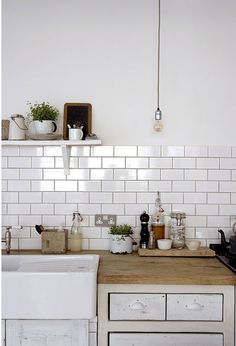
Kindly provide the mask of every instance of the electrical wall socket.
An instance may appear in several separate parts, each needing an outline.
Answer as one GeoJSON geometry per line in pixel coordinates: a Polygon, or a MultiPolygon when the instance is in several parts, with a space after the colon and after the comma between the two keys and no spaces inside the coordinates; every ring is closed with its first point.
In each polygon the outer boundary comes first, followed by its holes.
{"type": "Polygon", "coordinates": [[[96,214],[95,217],[95,226],[106,227],[110,227],[114,225],[116,225],[116,215],[110,214],[96,214]]]}

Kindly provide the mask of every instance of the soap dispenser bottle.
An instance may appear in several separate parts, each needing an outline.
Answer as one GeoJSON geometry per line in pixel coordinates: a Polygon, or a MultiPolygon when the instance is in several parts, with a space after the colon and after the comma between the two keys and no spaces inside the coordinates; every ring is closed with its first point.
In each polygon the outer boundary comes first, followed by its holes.
{"type": "Polygon", "coordinates": [[[81,247],[82,243],[81,238],[81,232],[82,230],[81,223],[83,219],[80,213],[79,212],[75,212],[74,211],[72,220],[73,222],[71,229],[70,244],[70,249],[72,252],[76,252],[81,251],[81,247]]]}
{"type": "Polygon", "coordinates": [[[154,240],[156,245],[158,239],[164,239],[165,237],[165,229],[164,216],[163,214],[164,210],[162,207],[160,192],[157,192],[157,196],[155,201],[155,205],[154,212],[152,215],[151,222],[151,229],[153,233],[154,240]]]}

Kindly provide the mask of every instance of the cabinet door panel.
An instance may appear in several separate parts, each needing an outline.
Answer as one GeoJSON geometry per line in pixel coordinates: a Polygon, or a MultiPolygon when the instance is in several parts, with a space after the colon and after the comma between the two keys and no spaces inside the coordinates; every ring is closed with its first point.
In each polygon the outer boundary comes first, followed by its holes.
{"type": "Polygon", "coordinates": [[[78,321],[80,320],[6,320],[6,346],[88,346],[88,321],[84,320],[78,321]]]}
{"type": "Polygon", "coordinates": [[[219,294],[167,294],[167,320],[192,320],[223,321],[223,295],[219,294]]]}
{"type": "Polygon", "coordinates": [[[126,293],[110,293],[110,320],[165,320],[165,294],[148,294],[140,293],[136,294],[126,293]]]}
{"type": "Polygon", "coordinates": [[[109,338],[109,346],[156,346],[207,346],[223,346],[223,335],[219,334],[198,334],[190,333],[188,334],[174,333],[116,333],[110,333],[109,338]]]}

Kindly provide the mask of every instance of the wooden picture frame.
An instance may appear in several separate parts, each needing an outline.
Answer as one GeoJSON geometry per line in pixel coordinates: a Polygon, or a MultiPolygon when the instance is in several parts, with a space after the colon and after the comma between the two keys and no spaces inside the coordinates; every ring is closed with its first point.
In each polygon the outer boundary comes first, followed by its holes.
{"type": "Polygon", "coordinates": [[[82,124],[83,126],[83,137],[82,139],[84,140],[88,134],[92,133],[92,105],[89,103],[65,103],[64,106],[64,114],[63,135],[63,139],[67,140],[68,138],[68,123],[72,128],[74,124],[82,124]]]}

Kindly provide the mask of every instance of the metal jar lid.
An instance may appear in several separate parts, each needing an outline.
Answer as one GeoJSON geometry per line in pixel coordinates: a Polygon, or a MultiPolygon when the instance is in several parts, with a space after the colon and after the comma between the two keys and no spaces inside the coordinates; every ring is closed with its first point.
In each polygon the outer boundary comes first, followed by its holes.
{"type": "Polygon", "coordinates": [[[170,217],[172,218],[176,218],[181,219],[186,218],[186,213],[184,212],[177,211],[173,211],[172,213],[171,211],[170,217]]]}

